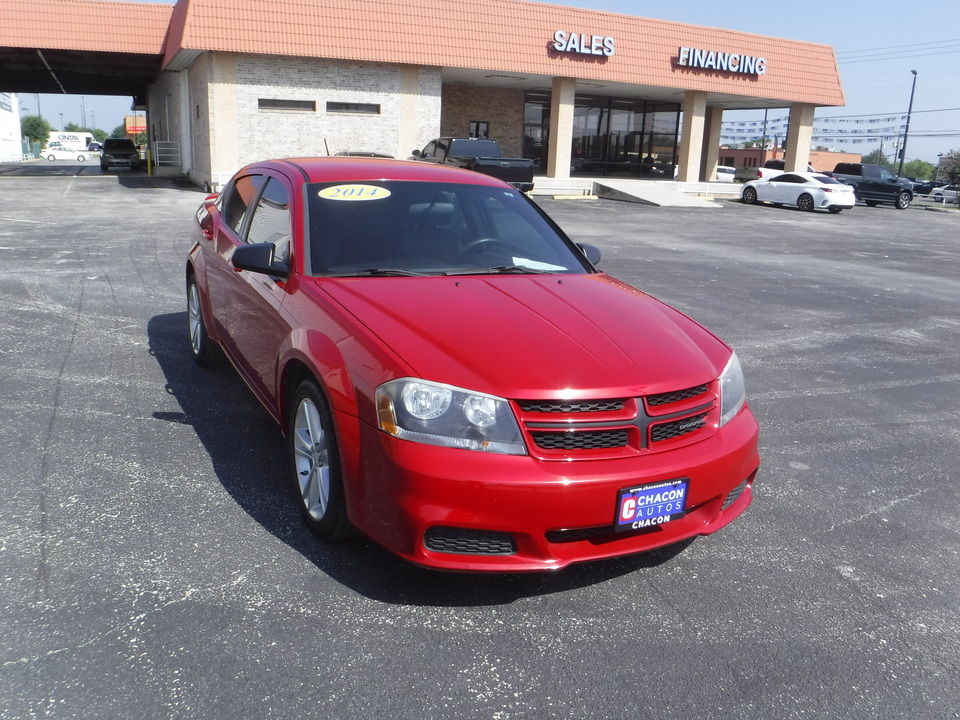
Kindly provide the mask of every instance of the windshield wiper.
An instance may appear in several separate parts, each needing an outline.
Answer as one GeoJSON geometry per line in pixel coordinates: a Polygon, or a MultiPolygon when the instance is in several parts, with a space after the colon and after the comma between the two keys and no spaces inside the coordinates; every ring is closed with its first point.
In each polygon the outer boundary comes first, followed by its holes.
{"type": "Polygon", "coordinates": [[[427,277],[431,274],[401,269],[391,268],[369,268],[355,273],[355,276],[399,276],[422,277],[427,277]]]}
{"type": "Polygon", "coordinates": [[[448,272],[447,275],[468,275],[501,274],[553,274],[558,271],[551,270],[532,268],[521,265],[501,265],[482,269],[448,272]]]}

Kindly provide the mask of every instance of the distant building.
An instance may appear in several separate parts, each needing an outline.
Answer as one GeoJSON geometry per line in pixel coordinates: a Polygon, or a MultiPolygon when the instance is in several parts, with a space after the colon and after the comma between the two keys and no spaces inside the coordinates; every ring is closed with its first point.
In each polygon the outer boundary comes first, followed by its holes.
{"type": "Polygon", "coordinates": [[[0,162],[19,162],[22,158],[23,153],[19,103],[17,96],[13,93],[0,92],[0,162]]]}
{"type": "MultiPolygon", "coordinates": [[[[737,149],[721,147],[719,153],[720,164],[735,167],[758,167],[768,160],[783,159],[786,154],[783,148],[769,148],[765,150],[759,148],[737,149]]],[[[810,150],[809,163],[814,169],[825,172],[830,171],[839,163],[859,163],[862,159],[861,154],[810,150]]]]}

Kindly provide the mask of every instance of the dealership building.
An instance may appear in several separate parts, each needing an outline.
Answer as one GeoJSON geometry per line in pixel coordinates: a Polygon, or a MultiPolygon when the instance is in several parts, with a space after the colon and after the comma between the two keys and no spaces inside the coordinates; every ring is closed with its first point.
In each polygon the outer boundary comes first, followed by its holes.
{"type": "Polygon", "coordinates": [[[816,108],[845,104],[833,47],[722,29],[517,0],[190,0],[170,5],[104,0],[39,0],[28,7],[6,3],[0,13],[0,81],[0,91],[130,94],[145,112],[151,157],[157,171],[183,173],[200,185],[216,189],[243,164],[264,158],[325,155],[345,151],[373,151],[404,158],[437,136],[479,136],[499,140],[505,155],[534,158],[541,176],[560,179],[579,174],[627,177],[664,176],[690,182],[711,178],[717,165],[724,110],[778,108],[790,112],[785,154],[788,168],[806,168],[816,108]]]}

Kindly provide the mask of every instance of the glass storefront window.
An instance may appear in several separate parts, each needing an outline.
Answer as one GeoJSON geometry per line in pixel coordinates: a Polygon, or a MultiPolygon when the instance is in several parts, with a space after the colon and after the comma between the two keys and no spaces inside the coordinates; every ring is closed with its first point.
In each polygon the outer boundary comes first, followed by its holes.
{"type": "MultiPolygon", "coordinates": [[[[571,174],[610,176],[656,176],[672,178],[677,152],[680,108],[678,104],[652,102],[636,99],[578,95],[575,99],[574,123],[571,153],[571,174]]],[[[546,92],[529,92],[526,97],[525,112],[525,156],[538,161],[538,169],[545,168],[547,159],[547,137],[549,125],[550,94],[546,92]]]]}

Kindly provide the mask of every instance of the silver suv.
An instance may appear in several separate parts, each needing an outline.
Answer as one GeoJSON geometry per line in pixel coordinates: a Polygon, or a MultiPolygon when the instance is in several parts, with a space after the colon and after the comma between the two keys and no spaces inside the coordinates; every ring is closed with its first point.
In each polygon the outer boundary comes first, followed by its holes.
{"type": "Polygon", "coordinates": [[[141,159],[138,149],[131,140],[124,138],[106,138],[103,143],[100,156],[101,169],[108,170],[111,166],[124,167],[131,169],[139,169],[141,165],[141,159]]]}

